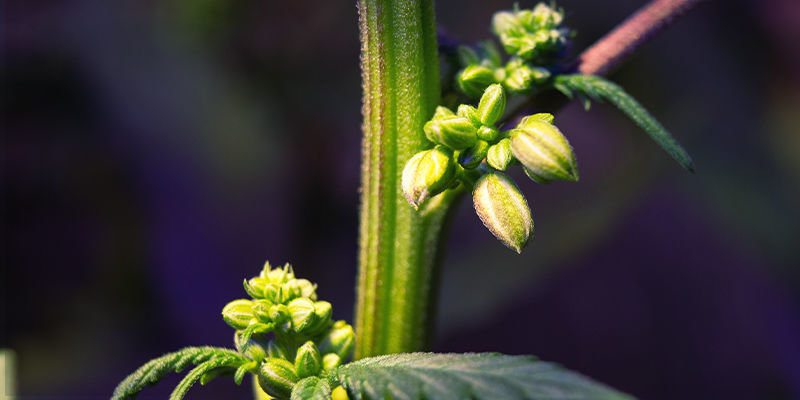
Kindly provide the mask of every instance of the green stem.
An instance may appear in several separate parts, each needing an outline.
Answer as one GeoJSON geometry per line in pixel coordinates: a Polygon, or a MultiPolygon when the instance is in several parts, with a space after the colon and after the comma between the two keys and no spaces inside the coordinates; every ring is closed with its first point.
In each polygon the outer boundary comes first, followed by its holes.
{"type": "Polygon", "coordinates": [[[359,5],[359,19],[362,50],[361,62],[363,86],[363,143],[358,298],[356,309],[356,358],[388,353],[418,351],[426,347],[430,335],[429,324],[433,299],[433,283],[439,236],[444,218],[455,194],[444,195],[420,214],[407,204],[401,191],[400,178],[403,166],[410,157],[428,145],[421,127],[432,114],[439,101],[439,75],[433,0],[360,0],[359,5]]]}

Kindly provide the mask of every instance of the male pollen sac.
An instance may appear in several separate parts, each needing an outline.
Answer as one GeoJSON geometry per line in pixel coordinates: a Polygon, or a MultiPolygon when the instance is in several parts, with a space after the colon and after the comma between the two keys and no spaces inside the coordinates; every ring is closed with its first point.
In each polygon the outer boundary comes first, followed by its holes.
{"type": "Polygon", "coordinates": [[[495,75],[493,70],[481,65],[469,65],[463,70],[459,74],[457,78],[457,82],[460,89],[468,96],[474,98],[481,96],[485,88],[495,82],[495,75]]]}
{"type": "Polygon", "coordinates": [[[331,329],[322,339],[319,344],[320,351],[324,354],[335,354],[339,356],[341,360],[347,359],[352,351],[355,339],[355,335],[352,326],[348,324],[345,321],[341,320],[335,323],[331,329]]]}
{"type": "Polygon", "coordinates": [[[258,382],[260,387],[269,395],[277,398],[286,399],[290,398],[292,389],[299,379],[292,363],[284,359],[266,358],[262,363],[258,371],[258,382]]]}
{"type": "Polygon", "coordinates": [[[496,144],[492,146],[488,149],[486,158],[489,165],[494,168],[503,171],[507,169],[507,168],[513,160],[510,144],[510,139],[506,138],[501,140],[496,144]]]}
{"type": "Polygon", "coordinates": [[[564,136],[555,126],[542,120],[531,118],[526,118],[512,132],[510,136],[511,142],[511,150],[514,156],[527,168],[526,172],[535,176],[534,180],[541,182],[546,182],[558,179],[572,181],[578,181],[578,174],[577,165],[573,150],[564,136]]]}
{"type": "Polygon", "coordinates": [[[473,201],[476,212],[483,223],[492,233],[497,238],[507,246],[518,253],[526,245],[533,233],[533,223],[530,210],[524,197],[512,180],[501,172],[494,171],[486,174],[479,178],[473,190],[473,201]]]}
{"type": "Polygon", "coordinates": [[[253,303],[249,300],[239,299],[230,302],[223,308],[222,313],[223,319],[228,325],[237,330],[241,330],[247,328],[250,324],[254,317],[253,312],[253,303]]]}
{"type": "Polygon", "coordinates": [[[415,209],[426,200],[434,196],[448,188],[454,175],[455,166],[452,160],[452,152],[442,146],[437,146],[433,149],[421,151],[412,157],[406,164],[402,173],[401,184],[406,199],[415,209]]]}
{"type": "Polygon", "coordinates": [[[295,360],[295,367],[298,377],[303,378],[318,374],[322,367],[322,357],[317,347],[313,341],[307,341],[297,350],[297,354],[295,360]]]}
{"type": "Polygon", "coordinates": [[[481,97],[478,108],[478,115],[482,125],[490,126],[496,123],[502,116],[505,111],[506,103],[506,96],[501,84],[493,84],[486,88],[486,89],[481,97]]]}
{"type": "Polygon", "coordinates": [[[291,320],[291,325],[294,331],[300,333],[306,333],[315,325],[316,319],[316,315],[313,302],[311,300],[304,298],[298,298],[291,301],[287,306],[291,320]]]}
{"type": "Polygon", "coordinates": [[[454,150],[462,150],[472,146],[477,139],[477,129],[467,118],[456,116],[446,118],[436,119],[427,122],[423,127],[426,137],[432,142],[443,145],[454,150]]]}

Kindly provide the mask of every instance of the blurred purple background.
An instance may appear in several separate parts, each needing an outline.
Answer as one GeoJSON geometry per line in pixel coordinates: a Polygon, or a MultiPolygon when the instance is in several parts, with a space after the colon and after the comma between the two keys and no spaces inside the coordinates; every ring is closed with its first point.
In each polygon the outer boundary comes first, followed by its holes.
{"type": "MultiPolygon", "coordinates": [[[[225,302],[244,296],[241,279],[257,274],[264,261],[293,263],[298,274],[320,283],[319,296],[334,303],[334,317],[352,319],[355,277],[360,144],[359,46],[354,2],[323,1],[287,2],[208,0],[124,1],[7,1],[2,12],[2,309],[1,346],[16,351],[19,399],[105,399],[122,378],[150,358],[186,345],[231,345],[232,332],[218,315],[225,302]]],[[[537,236],[519,257],[492,238],[466,200],[459,205],[448,241],[440,297],[436,351],[490,351],[539,355],[645,399],[800,399],[800,3],[794,0],[708,2],[659,36],[612,76],[668,127],[696,160],[697,175],[687,174],[620,113],[606,105],[595,105],[589,113],[573,103],[558,113],[557,122],[577,150],[582,181],[541,186],[515,174],[533,209],[537,236]]],[[[568,23],[579,30],[574,49],[584,49],[645,2],[563,0],[568,23]]],[[[512,7],[512,1],[449,1],[437,1],[438,21],[443,32],[468,42],[487,38],[491,13],[512,7]]],[[[250,391],[222,378],[188,394],[190,399],[251,398],[250,391]]],[[[177,374],[138,398],[163,399],[177,382],[177,374]]]]}

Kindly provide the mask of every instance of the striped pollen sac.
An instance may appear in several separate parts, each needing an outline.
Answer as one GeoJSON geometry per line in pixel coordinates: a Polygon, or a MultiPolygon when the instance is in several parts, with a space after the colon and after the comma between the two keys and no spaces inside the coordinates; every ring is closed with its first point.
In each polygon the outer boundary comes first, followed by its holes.
{"type": "Polygon", "coordinates": [[[578,173],[576,159],[572,148],[562,133],[552,124],[536,119],[528,119],[511,132],[511,150],[513,154],[524,166],[529,176],[537,182],[544,183],[557,179],[572,181],[578,181],[578,173]]]}
{"type": "Polygon", "coordinates": [[[533,235],[533,220],[526,200],[514,182],[507,176],[501,172],[493,171],[484,175],[477,181],[473,190],[473,201],[476,212],[483,223],[492,233],[496,237],[508,247],[519,253],[533,235]]]}
{"type": "Polygon", "coordinates": [[[454,165],[451,152],[442,146],[437,146],[433,149],[422,151],[413,156],[405,165],[401,179],[401,186],[406,199],[415,209],[426,200],[432,197],[448,188],[454,175],[454,165]]]}

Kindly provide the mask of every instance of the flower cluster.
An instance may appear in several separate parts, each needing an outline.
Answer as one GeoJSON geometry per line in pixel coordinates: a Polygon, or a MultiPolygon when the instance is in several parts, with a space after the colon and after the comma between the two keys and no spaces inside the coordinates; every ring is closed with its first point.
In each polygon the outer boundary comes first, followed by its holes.
{"type": "Polygon", "coordinates": [[[521,10],[516,7],[513,11],[503,11],[495,14],[492,23],[492,30],[497,35],[505,50],[511,57],[508,62],[504,64],[497,48],[490,42],[481,43],[477,51],[467,46],[459,46],[459,58],[463,68],[457,76],[457,85],[462,92],[472,98],[478,97],[488,85],[495,83],[502,84],[505,89],[513,93],[527,93],[538,86],[548,83],[552,75],[551,69],[566,53],[573,31],[561,25],[563,21],[563,11],[539,2],[532,10],[521,10]]]}
{"type": "Polygon", "coordinates": [[[459,105],[456,113],[445,107],[438,107],[432,119],[424,125],[425,136],[435,144],[433,148],[419,152],[406,163],[402,174],[401,185],[406,199],[416,210],[431,198],[449,189],[463,185],[472,189],[476,213],[491,232],[507,246],[519,253],[533,233],[533,223],[527,202],[511,178],[501,173],[514,163],[521,163],[526,174],[537,183],[548,183],[554,180],[577,181],[578,175],[574,153],[566,138],[553,123],[553,116],[544,112],[523,118],[516,127],[502,132],[498,127],[506,105],[506,94],[501,84],[491,84],[484,91],[477,108],[466,104],[459,105]]]}
{"type": "Polygon", "coordinates": [[[304,279],[297,279],[289,263],[281,268],[273,268],[267,262],[260,275],[244,282],[244,289],[252,299],[238,299],[227,304],[221,311],[225,322],[236,330],[234,338],[237,350],[251,361],[237,370],[237,383],[246,372],[254,372],[258,377],[258,383],[267,394],[277,398],[288,398],[294,385],[303,378],[317,375],[321,372],[337,367],[350,356],[354,342],[353,328],[344,321],[333,322],[331,318],[332,308],[330,303],[316,300],[316,285],[304,279]]]}

